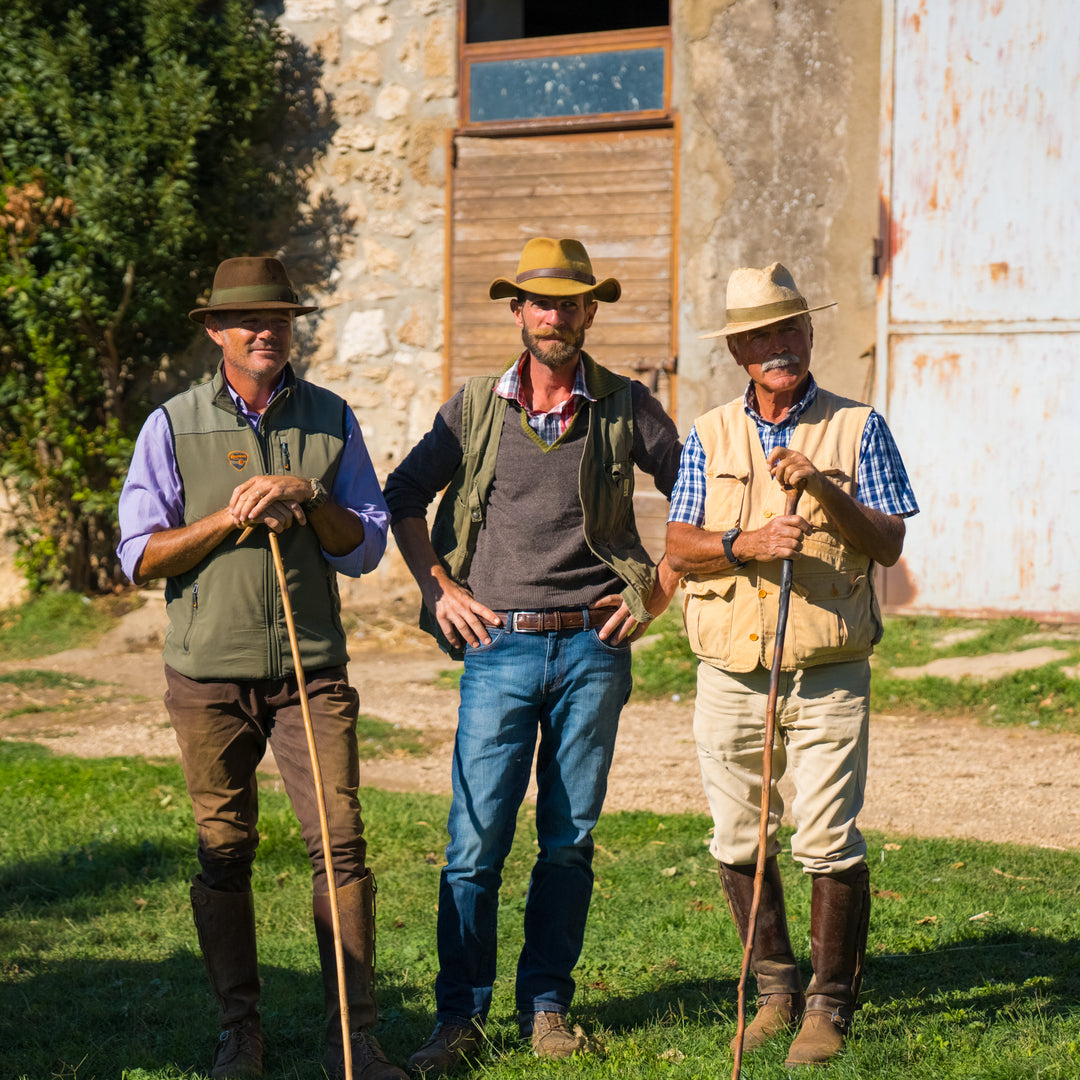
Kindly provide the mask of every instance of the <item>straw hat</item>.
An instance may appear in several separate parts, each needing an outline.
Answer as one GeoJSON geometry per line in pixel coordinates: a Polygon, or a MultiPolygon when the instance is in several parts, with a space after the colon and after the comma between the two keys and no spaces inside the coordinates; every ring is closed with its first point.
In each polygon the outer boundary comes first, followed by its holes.
{"type": "Polygon", "coordinates": [[[730,274],[726,297],[726,325],[720,330],[700,335],[700,339],[732,335],[769,325],[794,316],[836,306],[835,300],[811,308],[799,291],[789,271],[778,261],[763,269],[737,268],[730,274]]]}
{"type": "Polygon", "coordinates": [[[292,311],[298,316],[319,310],[316,306],[301,305],[284,266],[277,258],[250,257],[228,258],[220,263],[215,273],[211,295],[208,304],[189,311],[189,318],[201,324],[209,313],[231,310],[271,310],[292,311]]]}
{"type": "Polygon", "coordinates": [[[489,287],[490,299],[514,298],[519,291],[553,297],[567,297],[592,292],[595,299],[606,302],[616,302],[621,294],[621,286],[615,278],[607,278],[597,284],[589,257],[583,245],[578,240],[538,237],[527,241],[521,255],[516,276],[513,280],[502,278],[495,279],[489,287]]]}

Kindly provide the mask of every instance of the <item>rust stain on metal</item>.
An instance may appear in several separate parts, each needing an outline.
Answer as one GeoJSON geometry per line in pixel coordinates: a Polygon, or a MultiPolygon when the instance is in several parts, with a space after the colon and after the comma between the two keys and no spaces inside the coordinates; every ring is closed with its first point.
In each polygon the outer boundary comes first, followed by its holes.
{"type": "Polygon", "coordinates": [[[1007,278],[1009,273],[1009,263],[1005,261],[991,263],[989,268],[992,280],[996,282],[1007,278]]]}

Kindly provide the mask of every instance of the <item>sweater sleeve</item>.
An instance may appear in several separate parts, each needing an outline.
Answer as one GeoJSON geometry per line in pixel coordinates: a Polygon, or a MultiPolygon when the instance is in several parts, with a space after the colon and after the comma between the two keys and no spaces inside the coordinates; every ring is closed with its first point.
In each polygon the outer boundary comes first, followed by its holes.
{"type": "Polygon", "coordinates": [[[677,477],[682,446],[675,423],[668,415],[661,404],[640,381],[633,381],[631,385],[634,420],[634,439],[632,455],[635,464],[645,472],[653,476],[656,488],[669,499],[677,477]]]}
{"type": "Polygon", "coordinates": [[[438,412],[432,427],[388,476],[384,489],[384,496],[390,512],[391,524],[406,518],[425,517],[429,506],[438,494],[452,479],[462,460],[461,426],[463,390],[459,390],[438,412]]]}

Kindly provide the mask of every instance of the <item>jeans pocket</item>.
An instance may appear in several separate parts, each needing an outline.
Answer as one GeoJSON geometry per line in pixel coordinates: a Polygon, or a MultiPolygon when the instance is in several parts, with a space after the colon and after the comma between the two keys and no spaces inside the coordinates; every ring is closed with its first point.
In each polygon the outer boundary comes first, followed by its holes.
{"type": "Polygon", "coordinates": [[[600,639],[598,629],[592,628],[588,632],[593,641],[603,650],[609,653],[616,654],[622,654],[629,651],[631,647],[630,643],[625,639],[617,643],[611,643],[610,639],[606,640],[600,639]]]}
{"type": "Polygon", "coordinates": [[[466,652],[470,655],[491,652],[507,637],[508,631],[501,627],[487,627],[491,640],[490,644],[485,645],[482,643],[476,646],[466,645],[466,652]]]}

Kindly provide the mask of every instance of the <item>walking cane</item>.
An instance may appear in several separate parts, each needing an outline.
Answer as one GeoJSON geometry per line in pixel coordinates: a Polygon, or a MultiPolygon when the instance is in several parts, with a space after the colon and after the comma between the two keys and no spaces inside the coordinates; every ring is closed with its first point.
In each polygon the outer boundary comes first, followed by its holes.
{"type": "MultiPolygon", "coordinates": [[[[268,528],[270,545],[284,610],[297,682],[319,813],[321,838],[328,884],[338,986],[338,995],[343,1043],[345,1080],[352,1080],[353,1074],[343,948],[338,903],[321,775],[315,743],[309,704],[292,609],[277,534],[268,528]]],[[[250,525],[237,540],[237,545],[243,542],[253,529],[250,525]]]]}
{"type": "MultiPolygon", "coordinates": [[[[746,939],[738,988],[737,1029],[734,1046],[734,1062],[732,1080],[737,1080],[740,1076],[745,1028],[746,984],[752,953],[764,876],[772,775],[772,752],[774,740],[776,706],[793,574],[793,558],[783,559],[776,630],[766,709],[762,779],[761,805],[756,865],[746,939]]],[[[785,515],[793,515],[801,493],[801,488],[794,488],[787,492],[785,515]]]]}

